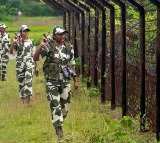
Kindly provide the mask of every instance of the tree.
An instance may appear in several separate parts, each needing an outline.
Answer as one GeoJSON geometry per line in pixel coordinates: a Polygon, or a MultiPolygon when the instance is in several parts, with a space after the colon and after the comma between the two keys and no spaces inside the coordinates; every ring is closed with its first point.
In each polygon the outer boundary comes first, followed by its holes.
{"type": "Polygon", "coordinates": [[[5,5],[8,1],[9,0],[0,0],[0,5],[5,5]]]}

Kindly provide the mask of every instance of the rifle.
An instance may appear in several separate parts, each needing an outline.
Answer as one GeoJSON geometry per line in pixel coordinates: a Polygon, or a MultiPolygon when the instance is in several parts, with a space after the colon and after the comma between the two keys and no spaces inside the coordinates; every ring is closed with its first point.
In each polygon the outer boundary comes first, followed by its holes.
{"type": "Polygon", "coordinates": [[[49,32],[48,37],[45,33],[43,34],[44,38],[45,41],[43,42],[51,42],[52,40],[49,32]]]}
{"type": "Polygon", "coordinates": [[[17,40],[16,44],[18,45],[16,46],[20,46],[20,39],[21,37],[19,33],[18,35],[15,31],[15,37],[13,38],[17,40]]]}
{"type": "Polygon", "coordinates": [[[20,40],[20,34],[18,32],[18,35],[15,31],[15,37],[13,38],[18,39],[20,40]]]}
{"type": "Polygon", "coordinates": [[[48,53],[50,48],[49,42],[51,42],[51,38],[48,38],[45,33],[43,34],[44,38],[43,38],[43,42],[46,43],[43,48],[48,53]],[[48,44],[47,43],[48,43],[48,44]],[[47,44],[47,45],[46,44],[47,44]]]}

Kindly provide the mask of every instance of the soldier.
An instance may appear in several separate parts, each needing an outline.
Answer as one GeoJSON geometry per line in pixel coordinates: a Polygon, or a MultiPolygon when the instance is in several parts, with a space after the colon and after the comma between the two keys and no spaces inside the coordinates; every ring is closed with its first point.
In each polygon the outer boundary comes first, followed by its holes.
{"type": "Polygon", "coordinates": [[[74,86],[76,90],[78,87],[78,85],[75,72],[75,68],[74,51],[71,45],[65,41],[67,31],[62,27],[60,26],[55,26],[53,30],[53,39],[51,39],[43,40],[40,44],[35,53],[34,58],[34,62],[39,61],[39,55],[41,54],[42,57],[46,57],[44,62],[43,67],[44,76],[46,80],[46,94],[47,98],[50,102],[50,107],[52,119],[52,122],[59,140],[63,139],[63,133],[62,128],[63,122],[67,116],[68,108],[71,99],[71,95],[70,84],[69,82],[72,77],[74,81],[74,86]]]}
{"type": "MultiPolygon", "coordinates": [[[[2,42],[0,38],[0,80],[2,80],[2,70],[1,72],[2,68],[2,56],[1,58],[2,54],[2,42]]],[[[0,28],[1,26],[3,24],[0,24],[0,28]]],[[[0,29],[0,34],[1,32],[1,27],[0,29]]]]}
{"type": "Polygon", "coordinates": [[[1,23],[3,24],[0,24],[0,71],[1,79],[2,81],[6,81],[7,66],[9,59],[9,52],[11,44],[11,41],[9,33],[6,32],[6,28],[8,28],[5,24],[1,23]]]}
{"type": "Polygon", "coordinates": [[[10,53],[13,54],[13,50],[15,49],[17,53],[16,60],[16,74],[17,80],[19,84],[19,96],[21,97],[22,103],[26,105],[26,104],[30,106],[30,98],[32,95],[32,82],[34,70],[34,65],[33,56],[35,52],[35,48],[33,40],[28,38],[28,37],[30,30],[27,26],[28,25],[22,25],[19,32],[19,36],[14,38],[10,49],[10,53]]]}

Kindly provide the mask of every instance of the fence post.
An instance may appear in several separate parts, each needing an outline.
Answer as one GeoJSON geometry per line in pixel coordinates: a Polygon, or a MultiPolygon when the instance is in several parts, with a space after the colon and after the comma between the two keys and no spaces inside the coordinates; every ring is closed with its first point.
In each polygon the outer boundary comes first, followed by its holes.
{"type": "MultiPolygon", "coordinates": [[[[94,63],[93,63],[95,68],[94,69],[94,73],[93,84],[96,88],[98,84],[97,70],[96,65],[97,67],[96,63],[97,65],[96,61],[97,63],[96,59],[97,60],[98,46],[98,40],[97,42],[98,38],[97,34],[98,36],[98,31],[97,27],[98,23],[98,12],[95,5],[91,2],[87,0],[85,2],[85,3],[90,6],[90,7],[94,9],[95,13],[95,17],[94,32],[94,43],[95,41],[94,46],[94,53],[95,51],[94,57],[95,61],[94,59],[94,63]]],[[[90,71],[91,73],[91,69],[90,67],[90,71]]],[[[91,22],[90,23],[91,25],[91,22]]]]}
{"type": "Polygon", "coordinates": [[[156,72],[157,76],[156,87],[156,98],[157,108],[156,112],[157,110],[156,115],[157,115],[156,118],[157,125],[156,126],[156,135],[157,141],[160,141],[160,2],[157,7],[157,45],[156,60],[156,72]]]}
{"type": "Polygon", "coordinates": [[[156,83],[156,107],[157,105],[156,112],[156,135],[157,141],[160,141],[160,1],[156,0],[150,0],[156,7],[157,5],[157,42],[156,57],[156,76],[157,74],[156,83]]]}
{"type": "Polygon", "coordinates": [[[95,6],[101,10],[102,14],[102,45],[101,45],[102,47],[102,51],[101,55],[102,53],[101,62],[101,103],[105,103],[106,101],[106,97],[105,93],[106,94],[105,90],[107,89],[105,89],[106,81],[105,75],[106,69],[106,62],[105,64],[106,60],[106,23],[105,25],[106,19],[106,10],[104,6],[104,5],[101,4],[95,0],[92,0],[92,4],[93,2],[95,6]]]}
{"type": "Polygon", "coordinates": [[[111,32],[110,36],[110,40],[111,46],[110,50],[111,62],[111,109],[115,109],[115,11],[114,6],[104,0],[100,0],[100,3],[109,8],[110,10],[110,34],[111,32]]]}
{"type": "MultiPolygon", "coordinates": [[[[84,26],[85,24],[84,28],[84,32],[85,30],[84,35],[84,41],[85,39],[84,44],[85,48],[84,46],[84,50],[83,52],[85,53],[84,58],[85,60],[86,58],[86,63],[84,59],[84,65],[85,63],[87,66],[87,70],[84,70],[84,73],[87,73],[83,75],[85,75],[85,78],[87,74],[87,77],[90,77],[90,9],[82,3],[81,2],[77,0],[73,0],[74,3],[83,10],[85,10],[85,17],[84,26]]],[[[87,88],[91,87],[91,81],[89,80],[87,80],[87,88]]]]}
{"type": "Polygon", "coordinates": [[[146,109],[145,102],[146,104],[145,99],[146,101],[145,92],[145,11],[143,7],[144,6],[142,6],[133,0],[128,0],[131,4],[138,8],[138,9],[140,13],[140,56],[141,72],[141,85],[140,102],[141,113],[140,118],[140,131],[142,132],[146,131],[145,126],[146,120],[145,107],[146,109]]]}
{"type": "Polygon", "coordinates": [[[126,82],[126,7],[125,3],[121,2],[123,1],[117,0],[112,0],[120,6],[121,10],[121,14],[122,20],[121,18],[122,27],[121,25],[122,31],[122,36],[123,34],[122,41],[122,54],[121,52],[122,58],[122,94],[121,92],[122,96],[121,94],[122,100],[122,116],[126,116],[127,114],[127,104],[126,89],[126,85],[127,87],[126,82]]]}
{"type": "MultiPolygon", "coordinates": [[[[82,18],[81,23],[81,41],[82,39],[81,44],[80,52],[81,60],[81,73],[83,77],[84,75],[84,28],[85,20],[84,15],[85,17],[84,11],[83,11],[78,7],[76,6],[72,3],[68,1],[66,1],[64,2],[68,4],[72,7],[73,7],[74,10],[81,14],[81,20],[82,18]]],[[[75,35],[78,36],[78,34],[75,35]]],[[[79,25],[74,25],[77,26],[79,25]]]]}

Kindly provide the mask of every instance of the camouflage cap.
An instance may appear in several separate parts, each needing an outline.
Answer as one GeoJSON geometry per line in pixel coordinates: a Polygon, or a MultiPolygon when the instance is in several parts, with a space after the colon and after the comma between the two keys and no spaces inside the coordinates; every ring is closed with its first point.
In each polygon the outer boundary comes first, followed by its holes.
{"type": "Polygon", "coordinates": [[[66,31],[63,27],[59,26],[55,26],[53,30],[53,34],[59,34],[64,33],[68,33],[68,31],[66,31]]]}
{"type": "Polygon", "coordinates": [[[25,30],[30,31],[30,30],[27,25],[22,25],[20,29],[20,33],[21,32],[25,30]]]}
{"type": "Polygon", "coordinates": [[[1,23],[0,26],[0,28],[9,28],[3,23],[1,23]]]}

